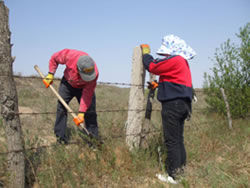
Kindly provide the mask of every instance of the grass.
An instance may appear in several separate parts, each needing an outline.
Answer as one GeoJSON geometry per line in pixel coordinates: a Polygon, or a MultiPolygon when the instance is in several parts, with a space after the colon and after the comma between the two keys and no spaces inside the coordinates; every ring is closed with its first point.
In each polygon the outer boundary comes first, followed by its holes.
{"type": "MultiPolygon", "coordinates": [[[[192,119],[185,124],[185,133],[184,137],[187,153],[187,165],[184,178],[180,184],[176,186],[170,186],[163,183],[155,178],[156,173],[162,172],[162,168],[159,162],[158,146],[162,151],[161,157],[164,162],[166,155],[166,150],[162,143],[162,132],[160,111],[153,111],[152,116],[152,129],[157,130],[152,137],[149,144],[149,148],[145,150],[141,149],[131,152],[128,149],[125,143],[125,125],[127,118],[127,113],[129,90],[128,88],[119,88],[114,86],[98,85],[96,91],[98,118],[100,133],[104,141],[104,145],[99,149],[94,151],[85,144],[75,130],[70,114],[68,117],[68,128],[71,135],[71,141],[76,144],[64,145],[57,145],[53,132],[55,118],[55,114],[46,114],[30,115],[24,114],[20,115],[26,148],[37,147],[45,145],[49,147],[26,151],[26,163],[27,167],[26,180],[29,187],[154,187],[248,187],[250,180],[250,132],[249,121],[245,120],[233,120],[233,130],[229,130],[226,119],[206,110],[206,105],[202,91],[197,92],[198,98],[198,102],[193,105],[193,110],[192,119]],[[123,109],[126,111],[121,111],[103,112],[118,109],[123,109]]],[[[24,79],[16,78],[19,103],[19,108],[25,112],[55,112],[57,101],[52,92],[44,87],[39,79],[28,80],[24,79]]],[[[0,155],[0,184],[7,185],[8,180],[7,167],[7,155],[0,155]]],[[[6,151],[6,141],[4,138],[4,131],[1,118],[0,120],[0,145],[1,151],[6,151]]],[[[74,111],[78,111],[78,105],[75,99],[69,104],[74,111]]],[[[161,109],[160,102],[155,101],[153,104],[153,109],[161,109]]],[[[57,89],[59,83],[56,81],[54,85],[57,89]]]]}

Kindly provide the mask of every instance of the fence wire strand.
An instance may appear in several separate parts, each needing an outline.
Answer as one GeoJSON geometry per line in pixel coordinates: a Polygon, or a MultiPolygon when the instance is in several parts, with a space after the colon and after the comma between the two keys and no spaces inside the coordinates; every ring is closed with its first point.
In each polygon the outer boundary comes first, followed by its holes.
{"type": "MultiPolygon", "coordinates": [[[[97,84],[100,85],[104,85],[119,86],[128,86],[132,87],[130,86],[141,87],[146,87],[146,85],[144,84],[135,84],[131,83],[119,82],[111,82],[97,81],[97,84]]],[[[43,78],[36,76],[25,76],[13,75],[13,78],[28,79],[37,79],[42,80],[43,78]]],[[[53,80],[61,81],[61,78],[54,78],[53,80]]],[[[0,77],[9,77],[9,75],[0,75],[0,77]]],[[[76,82],[73,80],[65,80],[69,82],[73,81],[76,82]]],[[[194,92],[201,92],[203,91],[197,90],[194,92]]]]}
{"type": "MultiPolygon", "coordinates": [[[[5,152],[0,152],[0,155],[6,155],[10,153],[15,153],[24,152],[28,151],[41,149],[45,148],[49,148],[60,144],[58,143],[53,143],[53,144],[37,146],[38,147],[32,147],[16,150],[9,151],[5,152]]],[[[116,139],[132,136],[140,136],[145,135],[143,136],[154,133],[158,133],[162,131],[160,130],[156,130],[158,129],[151,131],[149,131],[144,133],[132,134],[127,134],[112,136],[106,137],[102,137],[101,140],[104,141],[110,139],[116,139]]],[[[78,141],[71,141],[65,145],[80,145],[82,143],[87,142],[85,141],[82,142],[78,141]]]]}
{"type": "MultiPolygon", "coordinates": [[[[113,85],[128,86],[134,86],[143,87],[146,85],[142,84],[133,84],[129,83],[117,82],[111,82],[97,81],[97,84],[102,85],[113,85]]],[[[21,76],[16,75],[12,76],[15,78],[26,79],[35,79],[42,80],[43,78],[36,76],[21,76]]],[[[61,78],[54,78],[53,80],[61,81],[61,78]]],[[[72,80],[65,80],[69,82],[75,82],[76,84],[76,81],[72,80]]],[[[1,76],[3,76],[5,75],[0,75],[1,76]]],[[[6,78],[7,77],[9,76],[5,76],[6,78]]]]}
{"type": "MultiPolygon", "coordinates": [[[[155,129],[147,132],[142,132],[138,134],[128,134],[130,135],[125,134],[113,136],[105,137],[102,138],[102,140],[113,139],[123,138],[129,136],[140,136],[154,133],[158,133],[162,131],[160,130],[159,130],[155,127],[153,128],[155,129]]],[[[52,147],[58,144],[56,143],[48,145],[43,145],[36,147],[31,147],[18,150],[4,152],[0,152],[0,155],[6,155],[10,153],[19,152],[23,152],[33,150],[37,150],[39,149],[52,147]]],[[[135,111],[139,112],[146,111],[146,109],[105,109],[103,110],[97,110],[94,112],[99,113],[103,113],[108,112],[106,113],[120,112],[124,112],[135,111]]],[[[110,82],[104,82],[100,81],[96,83],[100,85],[112,85],[112,86],[116,85],[125,86],[129,86],[144,87],[145,85],[132,84],[128,83],[110,82]]],[[[45,115],[56,114],[56,112],[16,112],[15,115],[45,115]]],[[[12,76],[15,78],[26,79],[37,79],[42,80],[42,78],[37,76],[21,76],[16,75],[12,76]]],[[[78,145],[81,143],[78,141],[72,141],[67,144],[69,145],[78,145]]],[[[8,77],[11,75],[0,75],[0,77],[8,77]]],[[[161,109],[152,109],[152,111],[161,111],[161,109]]],[[[60,80],[62,79],[58,78],[53,79],[55,80],[62,81],[60,80]]],[[[5,114],[1,112],[0,114],[2,115],[6,115],[5,114]]],[[[91,111],[90,111],[87,113],[91,113],[91,111]]],[[[77,112],[72,112],[75,113],[79,113],[77,112]]],[[[68,80],[66,81],[70,81],[72,80],[68,80]]]]}

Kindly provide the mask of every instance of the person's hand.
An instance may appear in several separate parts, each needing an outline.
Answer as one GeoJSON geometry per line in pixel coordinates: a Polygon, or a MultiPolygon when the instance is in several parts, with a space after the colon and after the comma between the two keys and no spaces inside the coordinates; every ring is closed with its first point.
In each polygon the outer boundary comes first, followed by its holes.
{"type": "Polygon", "coordinates": [[[198,99],[196,95],[195,89],[194,89],[192,85],[192,99],[194,102],[195,104],[198,100],[198,99]]]}
{"type": "Polygon", "coordinates": [[[48,74],[43,80],[43,82],[47,89],[53,82],[54,76],[52,73],[48,73],[48,74]]]}
{"type": "Polygon", "coordinates": [[[142,53],[143,55],[151,53],[150,52],[150,46],[147,44],[141,44],[140,46],[142,50],[142,53]]]}
{"type": "Polygon", "coordinates": [[[159,85],[156,80],[155,81],[147,82],[148,84],[148,89],[156,89],[158,86],[159,85]]]}
{"type": "Polygon", "coordinates": [[[193,97],[194,102],[195,104],[198,100],[195,94],[193,97]]]}
{"type": "Polygon", "coordinates": [[[84,113],[83,112],[79,112],[78,115],[79,116],[77,116],[73,119],[76,125],[78,126],[82,123],[84,122],[84,113]]]}

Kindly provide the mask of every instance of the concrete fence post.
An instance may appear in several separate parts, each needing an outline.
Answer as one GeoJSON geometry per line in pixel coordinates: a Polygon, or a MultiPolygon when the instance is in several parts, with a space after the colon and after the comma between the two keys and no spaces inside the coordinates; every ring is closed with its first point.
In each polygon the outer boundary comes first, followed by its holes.
{"type": "Polygon", "coordinates": [[[134,48],[132,62],[131,83],[128,108],[128,114],[126,130],[126,142],[129,147],[130,151],[131,150],[140,146],[141,137],[142,125],[144,117],[145,112],[144,109],[144,90],[145,74],[145,70],[142,61],[141,49],[139,46],[134,48]]]}

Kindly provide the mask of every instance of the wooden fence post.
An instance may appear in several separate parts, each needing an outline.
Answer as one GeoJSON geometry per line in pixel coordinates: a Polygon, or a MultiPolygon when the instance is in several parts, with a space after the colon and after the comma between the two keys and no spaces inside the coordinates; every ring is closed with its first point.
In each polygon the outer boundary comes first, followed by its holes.
{"type": "Polygon", "coordinates": [[[131,150],[135,148],[138,148],[140,144],[141,136],[142,124],[145,112],[143,109],[144,109],[144,90],[145,74],[145,70],[142,61],[142,54],[141,49],[139,46],[134,48],[133,55],[132,63],[131,82],[130,94],[129,98],[128,111],[128,115],[126,129],[126,142],[130,149],[131,150]]]}
{"type": "Polygon", "coordinates": [[[5,187],[17,188],[15,187],[22,188],[25,186],[25,166],[23,148],[24,150],[24,145],[19,115],[18,114],[18,101],[16,87],[13,77],[12,62],[13,64],[14,60],[11,56],[10,32],[9,30],[8,19],[9,11],[7,7],[5,6],[3,1],[0,1],[0,98],[1,116],[3,119],[3,123],[7,140],[8,156],[8,168],[10,174],[9,179],[9,185],[5,187]],[[12,151],[19,151],[17,152],[10,152],[12,151]]]}
{"type": "Polygon", "coordinates": [[[227,116],[229,125],[229,129],[232,129],[232,122],[230,110],[228,100],[227,102],[227,98],[223,88],[220,88],[226,107],[227,112],[227,116]]]}

